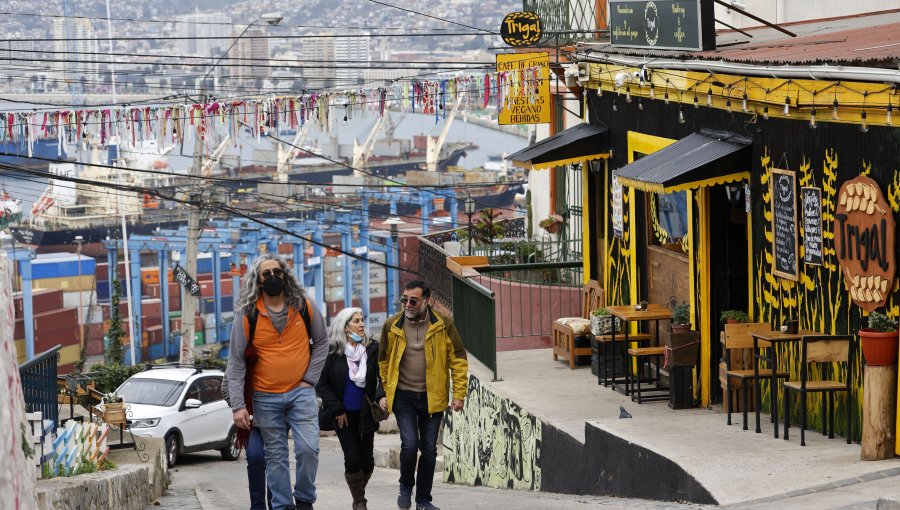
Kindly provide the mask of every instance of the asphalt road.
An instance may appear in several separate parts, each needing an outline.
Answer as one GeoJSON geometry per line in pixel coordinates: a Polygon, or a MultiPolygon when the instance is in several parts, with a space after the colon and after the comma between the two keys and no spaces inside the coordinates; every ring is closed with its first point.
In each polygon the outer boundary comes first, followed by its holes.
{"type": "MultiPolygon", "coordinates": [[[[246,510],[249,506],[245,461],[243,457],[235,462],[224,462],[217,452],[183,455],[178,465],[170,470],[171,483],[168,494],[147,509],[184,510],[246,510]]],[[[492,489],[446,484],[440,481],[441,473],[436,473],[433,494],[435,504],[444,510],[485,508],[539,510],[580,510],[593,508],[638,509],[693,509],[714,507],[604,497],[582,496],[492,489]]],[[[347,509],[352,508],[349,492],[344,481],[342,453],[336,439],[322,437],[317,483],[318,499],[315,505],[316,510],[347,509]]],[[[396,509],[399,471],[377,467],[367,490],[368,506],[371,510],[396,509]]]]}

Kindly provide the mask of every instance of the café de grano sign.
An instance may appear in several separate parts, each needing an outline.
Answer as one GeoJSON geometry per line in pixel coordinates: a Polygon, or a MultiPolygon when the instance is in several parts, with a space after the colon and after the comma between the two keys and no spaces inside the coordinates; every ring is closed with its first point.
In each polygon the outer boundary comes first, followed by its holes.
{"type": "Polygon", "coordinates": [[[849,290],[852,301],[865,311],[870,312],[884,305],[892,291],[895,274],[895,226],[892,212],[877,183],[869,177],[861,176],[844,183],[840,189],[834,224],[834,240],[836,253],[845,282],[849,290]]]}

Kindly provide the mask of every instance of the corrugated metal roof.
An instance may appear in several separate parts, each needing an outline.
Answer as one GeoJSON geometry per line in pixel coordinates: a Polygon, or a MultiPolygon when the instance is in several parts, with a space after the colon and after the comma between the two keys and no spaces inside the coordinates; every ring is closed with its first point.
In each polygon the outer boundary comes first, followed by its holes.
{"type": "Polygon", "coordinates": [[[607,127],[604,123],[590,124],[582,123],[562,131],[552,136],[539,141],[506,157],[516,163],[526,163],[535,167],[546,166],[558,161],[567,161],[580,158],[586,158],[610,152],[610,146],[607,127]]]}
{"type": "Polygon", "coordinates": [[[700,52],[683,52],[614,47],[607,44],[583,46],[594,51],[616,54],[670,58],[721,60],[757,64],[866,64],[872,66],[896,68],[896,61],[900,60],[900,10],[831,19],[792,23],[780,26],[799,35],[791,37],[769,27],[761,27],[744,29],[752,38],[731,30],[717,32],[717,50],[700,52]]]}
{"type": "Polygon", "coordinates": [[[692,182],[705,180],[749,169],[751,140],[731,133],[707,130],[702,130],[698,133],[694,133],[664,148],[615,171],[615,174],[621,178],[663,188],[668,188],[692,182]]]}

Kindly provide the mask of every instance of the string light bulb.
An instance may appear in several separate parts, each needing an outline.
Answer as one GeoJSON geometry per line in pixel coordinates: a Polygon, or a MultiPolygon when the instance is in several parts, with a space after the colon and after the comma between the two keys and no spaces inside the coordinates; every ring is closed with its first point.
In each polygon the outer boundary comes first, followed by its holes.
{"type": "Polygon", "coordinates": [[[811,110],[810,111],[810,115],[809,126],[814,129],[817,127],[816,124],[816,111],[815,106],[812,106],[811,110]]]}
{"type": "Polygon", "coordinates": [[[654,85],[651,81],[650,85],[649,94],[650,100],[655,99],[655,92],[654,85]]]}
{"type": "Polygon", "coordinates": [[[666,80],[666,85],[664,95],[664,102],[667,106],[670,102],[668,91],[669,80],[667,78],[666,80]]]}
{"type": "Polygon", "coordinates": [[[833,101],[832,108],[832,120],[838,120],[839,118],[839,105],[837,100],[835,96],[833,101]]]}
{"type": "Polygon", "coordinates": [[[763,119],[769,120],[769,111],[768,104],[765,104],[763,110],[763,115],[762,113],[763,119]]]}
{"type": "Polygon", "coordinates": [[[612,110],[613,112],[617,112],[618,110],[617,103],[617,99],[615,98],[613,98],[612,106],[612,110]]]}
{"type": "Polygon", "coordinates": [[[725,103],[726,109],[726,110],[729,114],[732,113],[732,108],[730,98],[729,96],[726,100],[726,105],[725,103]]]}
{"type": "Polygon", "coordinates": [[[708,90],[706,102],[707,103],[707,107],[712,107],[712,92],[711,85],[708,90]]]}
{"type": "Polygon", "coordinates": [[[603,95],[603,91],[602,84],[598,84],[597,91],[596,93],[597,97],[602,97],[603,95]]]}
{"type": "Polygon", "coordinates": [[[785,116],[790,116],[790,100],[789,96],[785,96],[784,113],[785,116]]]}
{"type": "Polygon", "coordinates": [[[861,115],[861,119],[860,130],[863,134],[868,132],[867,118],[867,114],[865,110],[862,110],[861,115]]]}
{"type": "Polygon", "coordinates": [[[893,107],[889,97],[888,99],[888,103],[886,109],[885,121],[886,125],[890,126],[893,125],[892,120],[892,113],[893,107]]]}
{"type": "Polygon", "coordinates": [[[697,96],[696,91],[695,91],[693,99],[693,104],[695,109],[698,109],[699,107],[698,97],[697,96]]]}
{"type": "Polygon", "coordinates": [[[677,116],[678,122],[679,124],[683,124],[685,123],[685,119],[683,109],[683,105],[679,103],[678,114],[678,118],[677,116]]]}
{"type": "Polygon", "coordinates": [[[632,100],[630,92],[630,86],[626,85],[626,103],[631,103],[632,100]]]}
{"type": "Polygon", "coordinates": [[[748,113],[748,96],[746,92],[744,92],[742,96],[742,111],[746,113],[747,111],[748,113]]]}
{"type": "Polygon", "coordinates": [[[643,106],[641,97],[638,97],[638,110],[642,110],[641,111],[644,109],[643,106]]]}

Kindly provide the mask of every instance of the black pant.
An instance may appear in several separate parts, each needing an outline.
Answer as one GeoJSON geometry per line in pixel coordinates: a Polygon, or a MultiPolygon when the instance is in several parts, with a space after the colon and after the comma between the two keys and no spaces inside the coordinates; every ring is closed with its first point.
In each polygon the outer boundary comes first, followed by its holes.
{"type": "Polygon", "coordinates": [[[374,467],[373,449],[374,445],[374,430],[364,434],[360,432],[360,423],[361,411],[346,411],[347,425],[342,428],[334,427],[343,451],[345,470],[347,474],[372,471],[374,467]]]}
{"type": "Polygon", "coordinates": [[[431,492],[436,463],[436,445],[444,412],[428,413],[427,393],[396,390],[392,409],[396,418],[401,439],[400,464],[400,484],[408,488],[416,487],[416,504],[432,500],[431,492]],[[422,452],[418,459],[418,472],[416,473],[418,452],[422,452]]]}

